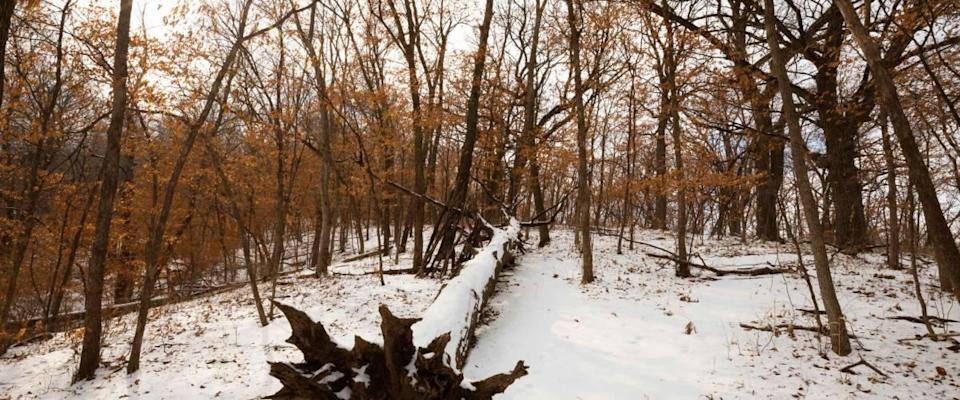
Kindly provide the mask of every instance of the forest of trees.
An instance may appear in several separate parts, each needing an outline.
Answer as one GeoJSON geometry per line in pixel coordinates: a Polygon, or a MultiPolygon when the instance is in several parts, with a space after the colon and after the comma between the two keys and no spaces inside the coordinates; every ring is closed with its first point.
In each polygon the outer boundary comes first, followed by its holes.
{"type": "Polygon", "coordinates": [[[332,258],[349,247],[382,260],[412,253],[412,264],[400,273],[449,277],[489,233],[486,226],[521,220],[530,246],[545,246],[553,230],[568,226],[576,231],[584,285],[592,284],[595,269],[592,240],[601,235],[618,237],[618,248],[634,248],[638,229],[670,230],[678,240],[670,252],[677,279],[687,279],[701,263],[690,256],[699,236],[789,243],[813,255],[817,299],[822,303],[832,350],[841,356],[851,351],[843,310],[831,274],[832,254],[882,250],[891,269],[910,268],[909,254],[935,262],[941,290],[960,300],[960,253],[955,236],[960,209],[960,3],[956,0],[496,0],[200,0],[166,4],[160,30],[145,27],[156,6],[130,0],[1,0],[0,23],[0,350],[45,327],[82,321],[83,346],[75,380],[93,379],[99,365],[102,327],[112,305],[128,305],[139,314],[126,371],[137,371],[152,299],[191,296],[197,289],[237,283],[251,291],[262,326],[274,317],[269,283],[282,273],[284,260],[295,257],[320,280],[327,279],[332,258]],[[289,254],[284,243],[303,243],[309,254],[289,254]],[[377,248],[362,248],[373,237],[377,248]]]}

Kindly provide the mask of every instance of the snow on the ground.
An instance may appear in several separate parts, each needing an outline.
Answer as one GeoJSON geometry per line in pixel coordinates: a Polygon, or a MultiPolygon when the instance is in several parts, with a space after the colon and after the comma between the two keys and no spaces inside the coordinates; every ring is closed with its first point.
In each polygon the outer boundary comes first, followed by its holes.
{"type": "MultiPolygon", "coordinates": [[[[275,319],[265,328],[260,327],[249,289],[244,288],[187,302],[160,307],[152,310],[141,360],[141,371],[128,376],[124,369],[136,316],[130,315],[112,320],[106,325],[102,360],[108,365],[100,369],[96,380],[71,386],[70,379],[77,366],[82,335],[80,329],[60,334],[50,341],[12,349],[0,359],[0,398],[85,399],[199,399],[203,398],[248,399],[272,394],[282,387],[277,380],[269,376],[269,361],[302,361],[302,355],[291,345],[284,342],[290,335],[289,325],[277,309],[275,319]]],[[[303,310],[322,323],[336,342],[352,347],[354,334],[373,342],[380,342],[378,305],[384,303],[396,314],[403,317],[419,316],[436,295],[439,285],[438,281],[403,275],[387,275],[386,286],[380,286],[376,275],[336,275],[318,280],[312,276],[294,275],[281,278],[277,290],[277,300],[303,310]]],[[[359,273],[371,270],[377,258],[373,257],[331,269],[336,273],[359,273]]],[[[265,299],[269,294],[270,284],[260,284],[260,290],[265,299]]],[[[384,261],[387,268],[396,268],[391,261],[384,261]]]]}
{"type": "MultiPolygon", "coordinates": [[[[909,272],[884,269],[884,256],[872,253],[855,258],[837,254],[832,265],[840,299],[852,332],[858,336],[853,354],[843,358],[829,352],[828,341],[809,332],[779,333],[742,330],[740,323],[763,325],[779,323],[814,326],[812,317],[795,309],[811,307],[807,286],[798,273],[747,278],[727,276],[711,281],[712,273],[693,271],[702,278],[689,280],[676,278],[671,263],[643,255],[652,249],[640,246],[616,255],[616,238],[595,236],[595,283],[580,287],[579,259],[570,232],[555,232],[554,242],[542,250],[529,245],[529,253],[519,258],[517,267],[502,278],[490,307],[495,319],[478,332],[478,341],[464,368],[468,379],[509,371],[518,359],[526,360],[530,374],[514,383],[499,399],[550,399],[777,398],[808,398],[947,399],[960,397],[960,355],[946,348],[953,343],[925,341],[897,342],[925,332],[922,325],[885,317],[920,315],[909,272]],[[887,379],[859,365],[854,376],[839,371],[862,358],[890,375],[887,379]],[[938,375],[937,367],[944,368],[945,376],[938,375]]],[[[736,268],[794,263],[793,246],[765,244],[743,245],[734,240],[708,241],[695,247],[709,266],[736,268]]],[[[923,281],[931,315],[960,320],[957,303],[929,287],[935,267],[924,266],[923,281]]],[[[674,246],[671,235],[645,231],[638,239],[672,250],[674,246]]],[[[806,255],[807,268],[812,272],[812,260],[806,255]]]]}
{"type": "MultiPolygon", "coordinates": [[[[890,398],[947,399],[960,397],[958,354],[948,349],[952,342],[900,341],[924,333],[923,325],[885,318],[892,316],[920,316],[908,271],[886,270],[883,255],[834,256],[833,265],[839,296],[853,333],[859,336],[852,356],[839,357],[829,352],[828,340],[804,331],[772,333],[742,330],[739,323],[815,325],[810,315],[796,310],[811,307],[806,285],[797,273],[749,278],[726,276],[712,281],[711,273],[696,271],[701,277],[687,280],[674,277],[672,264],[643,255],[650,248],[638,247],[617,255],[615,238],[595,237],[595,270],[597,282],[581,287],[579,261],[570,232],[556,231],[552,245],[540,250],[530,245],[515,269],[506,272],[490,305],[492,321],[480,328],[478,342],[465,367],[468,381],[511,370],[518,358],[525,360],[531,374],[518,380],[499,399],[535,399],[754,398],[890,398]],[[838,371],[863,358],[890,376],[885,378],[860,365],[855,376],[838,371]]],[[[147,399],[209,398],[246,399],[272,394],[281,386],[269,374],[268,361],[298,361],[302,356],[284,340],[289,336],[289,324],[280,316],[265,328],[259,327],[248,287],[153,310],[140,372],[128,376],[123,369],[133,329],[133,314],[110,321],[106,328],[103,363],[96,380],[71,386],[69,380],[78,362],[80,330],[55,335],[54,339],[12,349],[0,359],[0,399],[142,398],[147,399]]],[[[283,277],[277,297],[321,321],[337,342],[349,347],[355,334],[380,342],[378,304],[385,303],[400,317],[421,317],[436,295],[439,282],[402,275],[386,275],[386,286],[380,287],[376,275],[356,275],[377,268],[378,256],[332,266],[333,277],[321,280],[300,276],[283,277]]],[[[736,268],[795,263],[790,245],[746,244],[727,239],[698,241],[695,250],[711,267],[736,268]]],[[[922,280],[931,315],[960,320],[960,306],[931,287],[935,267],[924,266],[922,280]]],[[[638,239],[672,250],[672,236],[658,232],[642,232],[638,239]]],[[[410,259],[403,255],[398,266],[388,256],[383,259],[385,269],[402,268],[410,259]]],[[[261,291],[266,297],[270,285],[261,284],[261,291]]]]}

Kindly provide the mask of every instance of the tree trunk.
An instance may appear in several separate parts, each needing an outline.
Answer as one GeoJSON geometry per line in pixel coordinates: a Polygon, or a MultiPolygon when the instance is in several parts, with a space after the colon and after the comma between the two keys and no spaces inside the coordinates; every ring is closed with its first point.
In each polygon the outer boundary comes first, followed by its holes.
{"type": "Polygon", "coordinates": [[[880,93],[882,106],[891,120],[895,134],[906,159],[911,180],[916,187],[928,229],[928,234],[933,245],[935,258],[941,269],[941,283],[949,283],[948,287],[941,284],[943,291],[953,291],[955,296],[960,298],[960,252],[957,247],[938,200],[936,190],[921,154],[908,119],[903,111],[894,81],[881,57],[880,49],[870,36],[849,0],[835,0],[849,29],[850,29],[870,68],[875,86],[880,93]]]}
{"type": "Polygon", "coordinates": [[[456,227],[462,215],[466,202],[470,180],[470,175],[473,164],[473,153],[479,134],[479,105],[487,54],[489,34],[493,11],[493,0],[486,0],[482,23],[480,24],[478,49],[475,56],[471,79],[470,92],[466,106],[466,131],[460,151],[457,173],[453,188],[436,227],[435,235],[442,235],[436,256],[432,259],[434,263],[445,261],[453,258],[454,241],[457,231],[456,227]]]}
{"type": "Polygon", "coordinates": [[[667,205],[666,190],[664,183],[667,174],[666,147],[666,130],[669,117],[666,111],[668,107],[667,102],[668,96],[661,90],[660,108],[661,112],[658,116],[658,121],[655,133],[655,146],[654,165],[655,173],[659,183],[656,187],[653,222],[651,226],[654,229],[663,230],[667,230],[667,205]]]}
{"type": "MultiPolygon", "coordinates": [[[[675,48],[673,22],[664,18],[667,41],[663,57],[664,61],[665,83],[663,91],[668,97],[668,113],[671,123],[671,130],[673,141],[674,158],[676,174],[677,196],[677,210],[676,233],[677,256],[676,277],[691,277],[686,245],[687,227],[687,205],[685,183],[685,175],[682,151],[683,145],[679,108],[680,108],[679,90],[677,83],[678,56],[675,48]]],[[[666,9],[666,0],[662,0],[662,4],[666,9]]]]}
{"type": "MultiPolygon", "coordinates": [[[[545,200],[540,177],[539,157],[535,154],[530,158],[530,184],[532,189],[533,195],[534,211],[536,215],[542,216],[546,214],[545,200]]],[[[545,224],[538,226],[538,247],[543,247],[550,243],[551,239],[548,225],[545,224]]]]}
{"type": "MultiPolygon", "coordinates": [[[[12,19],[18,0],[3,0],[0,3],[0,66],[6,66],[5,61],[6,47],[8,40],[12,19]]],[[[0,68],[0,106],[2,106],[4,93],[5,81],[5,68],[0,68]]]]}
{"type": "MultiPolygon", "coordinates": [[[[266,326],[268,322],[257,284],[257,264],[252,254],[250,239],[252,235],[240,209],[234,189],[223,167],[223,159],[212,145],[209,137],[203,137],[202,140],[206,151],[211,160],[229,206],[230,214],[238,225],[246,274],[252,293],[259,320],[262,326],[266,326]]],[[[218,127],[222,120],[224,108],[222,106],[217,122],[218,127]]]]}
{"type": "Polygon", "coordinates": [[[814,257],[816,273],[829,323],[831,343],[833,351],[842,356],[851,353],[851,348],[840,304],[837,298],[832,278],[816,202],[810,184],[806,163],[807,154],[798,116],[794,105],[792,89],[786,69],[786,62],[778,43],[773,0],[764,0],[764,22],[766,34],[772,57],[771,68],[777,80],[783,106],[783,117],[786,121],[790,137],[791,151],[794,157],[794,171],[804,215],[810,232],[811,247],[814,257]]]}
{"type": "Polygon", "coordinates": [[[881,111],[880,122],[882,145],[887,173],[886,181],[887,185],[886,203],[887,201],[887,263],[889,268],[896,269],[900,269],[900,228],[898,202],[896,165],[888,130],[888,123],[886,114],[881,111]]]}
{"type": "Polygon", "coordinates": [[[784,141],[777,136],[774,131],[770,107],[771,96],[761,93],[747,59],[746,33],[749,14],[745,13],[745,3],[741,1],[732,1],[733,26],[731,34],[733,71],[737,79],[739,89],[749,101],[753,125],[751,135],[753,141],[751,148],[754,153],[754,165],[757,171],[763,175],[756,189],[756,234],[761,240],[780,241],[777,206],[779,191],[783,181],[784,141]]]}
{"type": "Polygon", "coordinates": [[[578,229],[580,237],[580,247],[582,258],[582,275],[581,284],[588,284],[594,280],[593,267],[593,259],[591,235],[591,220],[590,216],[591,204],[590,179],[588,169],[587,129],[585,117],[586,112],[583,99],[584,89],[581,76],[580,47],[580,29],[577,22],[581,4],[574,5],[574,0],[565,0],[567,8],[567,20],[569,31],[569,41],[570,61],[574,78],[574,100],[576,117],[578,158],[578,229]]]}
{"type": "MultiPolygon", "coordinates": [[[[256,35],[243,36],[246,26],[246,21],[252,0],[246,0],[242,7],[240,17],[239,36],[232,45],[207,94],[204,107],[198,117],[190,125],[184,142],[181,147],[169,179],[164,189],[161,209],[151,224],[151,232],[146,247],[145,254],[146,270],[140,298],[140,303],[136,328],[127,369],[128,374],[138,370],[142,344],[152,297],[159,270],[164,233],[171,210],[174,196],[179,179],[188,159],[193,146],[207,120],[225,79],[243,43],[256,35]]],[[[262,30],[257,33],[266,32],[262,30]]]]}
{"type": "Polygon", "coordinates": [[[326,77],[320,56],[313,42],[316,22],[316,4],[311,6],[310,20],[308,30],[304,31],[298,15],[294,19],[302,42],[307,51],[314,74],[314,84],[318,92],[319,101],[321,102],[319,138],[321,163],[320,168],[320,196],[317,214],[319,225],[315,232],[313,248],[312,266],[317,277],[327,274],[330,261],[332,257],[330,253],[330,240],[333,227],[330,188],[330,172],[333,167],[333,161],[331,151],[331,143],[333,124],[330,114],[331,101],[328,96],[327,90],[326,77]]]}
{"type": "MultiPolygon", "coordinates": [[[[524,100],[524,113],[523,130],[521,134],[521,150],[516,154],[514,171],[520,172],[528,161],[530,166],[528,185],[533,195],[534,203],[534,215],[542,217],[545,212],[545,202],[542,188],[540,182],[540,174],[538,156],[536,121],[537,115],[537,97],[536,74],[538,63],[539,38],[542,22],[542,17],[546,5],[545,1],[537,0],[535,4],[535,16],[531,42],[531,48],[527,64],[526,89],[524,100]]],[[[542,247],[550,243],[549,225],[544,224],[538,226],[539,241],[537,247],[542,247]]],[[[513,183],[520,178],[515,176],[511,181],[511,194],[508,198],[511,204],[517,202],[515,198],[519,183],[513,183]]]]}
{"type": "MultiPolygon", "coordinates": [[[[96,195],[96,190],[91,190],[85,202],[78,226],[71,241],[68,257],[64,267],[64,271],[60,277],[60,281],[59,285],[54,287],[52,293],[48,310],[48,318],[53,319],[59,315],[65,289],[72,275],[74,266],[89,213],[96,195]]],[[[55,275],[54,279],[58,278],[55,275]]]]}
{"type": "Polygon", "coordinates": [[[104,272],[108,253],[110,230],[119,180],[121,141],[125,119],[127,99],[127,63],[130,38],[130,24],[132,8],[132,0],[121,0],[117,26],[116,50],[114,56],[112,91],[112,103],[110,123],[107,130],[107,146],[101,174],[102,180],[100,198],[91,255],[86,271],[84,333],[79,367],[74,377],[74,381],[93,379],[100,360],[100,344],[102,329],[102,303],[104,272]]]}
{"type": "Polygon", "coordinates": [[[817,70],[814,78],[817,88],[815,106],[820,117],[819,124],[823,130],[825,136],[828,171],[827,181],[831,191],[832,219],[827,230],[833,232],[835,242],[839,247],[855,252],[863,245],[866,237],[866,227],[858,169],[855,162],[858,131],[860,124],[849,117],[840,103],[838,77],[841,49],[843,41],[843,21],[838,14],[827,23],[823,48],[819,57],[814,57],[817,70]]]}

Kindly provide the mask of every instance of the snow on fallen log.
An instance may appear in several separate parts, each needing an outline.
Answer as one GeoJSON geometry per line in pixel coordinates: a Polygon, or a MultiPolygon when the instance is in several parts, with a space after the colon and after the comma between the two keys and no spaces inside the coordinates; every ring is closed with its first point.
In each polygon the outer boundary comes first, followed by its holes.
{"type": "Polygon", "coordinates": [[[505,229],[495,229],[490,243],[464,264],[459,275],[445,285],[422,319],[400,318],[393,315],[384,305],[380,305],[382,346],[357,337],[352,349],[345,348],[331,339],[321,324],[310,319],[304,312],[276,302],[290,323],[292,332],[287,342],[295,345],[304,355],[304,363],[271,362],[270,374],[282,382],[283,388],[269,398],[298,399],[302,398],[370,400],[377,399],[414,400],[487,400],[502,392],[517,379],[527,374],[527,367],[520,360],[512,371],[472,382],[465,381],[461,372],[482,308],[493,291],[500,268],[513,261],[511,251],[517,239],[520,224],[513,219],[505,229]]]}
{"type": "Polygon", "coordinates": [[[494,228],[491,242],[479,251],[472,259],[464,263],[459,274],[444,285],[436,299],[426,311],[422,320],[413,326],[414,344],[419,347],[425,347],[437,337],[449,333],[450,337],[444,352],[444,361],[450,366],[460,370],[463,366],[473,338],[473,333],[484,305],[494,290],[497,277],[504,264],[512,262],[512,251],[520,230],[520,223],[515,219],[511,219],[509,225],[502,229],[494,228]]]}

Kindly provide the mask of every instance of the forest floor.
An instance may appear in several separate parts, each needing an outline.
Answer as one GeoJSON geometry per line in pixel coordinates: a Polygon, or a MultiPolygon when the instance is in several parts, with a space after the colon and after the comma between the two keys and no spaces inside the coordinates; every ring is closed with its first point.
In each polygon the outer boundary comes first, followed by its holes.
{"type": "MultiPolygon", "coordinates": [[[[144,345],[140,371],[128,376],[124,368],[135,326],[135,315],[131,314],[111,320],[106,325],[102,356],[104,365],[95,380],[71,386],[70,380],[78,362],[82,333],[80,329],[58,334],[48,341],[10,349],[0,360],[0,399],[137,399],[250,399],[271,395],[281,388],[280,382],[270,376],[268,361],[302,361],[302,354],[284,341],[291,335],[289,325],[278,309],[275,318],[267,327],[260,327],[249,286],[229,292],[152,309],[144,345]]],[[[439,281],[404,275],[385,275],[385,286],[381,286],[376,275],[359,275],[376,269],[377,256],[331,267],[332,277],[318,280],[307,271],[278,279],[277,296],[279,301],[302,310],[324,325],[331,336],[346,347],[352,346],[354,334],[380,343],[378,305],[385,304],[400,317],[418,317],[430,304],[439,289],[439,281]]],[[[260,289],[263,296],[268,298],[270,285],[262,282],[260,289]]],[[[401,256],[400,267],[409,267],[410,258],[401,256]]],[[[394,268],[393,263],[385,260],[386,268],[394,268]]]]}
{"type": "MultiPolygon", "coordinates": [[[[857,257],[835,255],[832,263],[842,305],[852,332],[858,336],[852,355],[841,358],[830,352],[827,338],[805,331],[783,329],[777,334],[742,329],[740,322],[758,326],[786,323],[816,327],[813,316],[796,309],[812,309],[808,288],[799,273],[746,277],[726,275],[713,281],[714,273],[694,270],[699,279],[676,279],[672,262],[651,257],[645,252],[664,253],[642,246],[616,253],[616,238],[594,236],[596,283],[580,286],[580,261],[569,232],[557,232],[551,244],[520,257],[516,268],[502,280],[490,308],[493,321],[478,332],[478,343],[467,362],[466,377],[483,376],[507,370],[520,358],[530,365],[529,375],[515,382],[500,399],[646,399],[821,398],[946,399],[960,397],[960,358],[949,342],[897,341],[925,333],[924,325],[886,317],[920,315],[909,270],[884,270],[885,256],[867,253],[857,257]],[[854,368],[856,376],[839,370],[858,361],[860,357],[886,373],[887,378],[862,365],[854,368]]],[[[795,264],[791,246],[762,243],[745,245],[734,239],[708,240],[695,243],[695,250],[710,267],[727,269],[795,264]]],[[[960,321],[960,307],[928,285],[933,282],[933,267],[925,267],[921,275],[931,314],[960,321]]],[[[647,230],[636,239],[668,249],[675,248],[671,235],[647,230]]],[[[811,257],[803,257],[813,275],[811,257]]]]}
{"type": "MultiPolygon", "coordinates": [[[[468,379],[507,371],[521,358],[530,366],[529,375],[519,380],[497,399],[526,399],[761,398],[957,398],[960,394],[960,359],[949,343],[910,339],[925,332],[921,324],[887,317],[920,315],[909,270],[885,270],[883,255],[833,256],[834,275],[851,330],[857,335],[852,356],[838,357],[829,352],[828,341],[811,332],[783,329],[777,333],[743,330],[741,322],[759,326],[786,323],[815,327],[813,316],[796,310],[813,308],[806,285],[799,272],[755,277],[720,276],[695,269],[696,279],[676,279],[671,263],[645,254],[662,252],[641,246],[616,254],[616,238],[595,236],[595,283],[581,287],[579,261],[570,232],[557,230],[553,243],[540,250],[530,243],[514,269],[504,272],[465,372],[468,379]],[[862,365],[854,368],[855,375],[839,371],[862,358],[888,375],[884,377],[862,365]]],[[[247,288],[154,309],[148,329],[141,371],[129,376],[123,370],[135,319],[130,315],[111,320],[105,330],[104,364],[96,380],[70,386],[70,377],[78,361],[80,330],[57,334],[51,340],[14,348],[0,358],[0,399],[159,398],[257,398],[274,393],[281,385],[269,375],[268,361],[298,361],[302,355],[286,342],[290,327],[281,316],[261,329],[247,288]]],[[[383,303],[400,316],[420,316],[436,295],[441,282],[404,275],[386,275],[386,285],[381,287],[375,275],[348,275],[374,270],[377,257],[332,267],[333,277],[321,280],[302,275],[284,276],[277,289],[278,300],[302,309],[322,323],[337,341],[349,347],[355,334],[380,342],[378,304],[383,303]]],[[[694,248],[708,265],[724,269],[796,264],[790,246],[761,243],[743,244],[734,239],[697,241],[694,248]]],[[[960,321],[960,307],[932,287],[934,267],[924,266],[920,274],[931,315],[960,321]]],[[[671,235],[645,230],[636,239],[669,249],[674,247],[671,235]]],[[[387,268],[402,268],[410,261],[402,256],[398,265],[386,262],[387,268]]]]}

